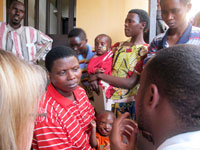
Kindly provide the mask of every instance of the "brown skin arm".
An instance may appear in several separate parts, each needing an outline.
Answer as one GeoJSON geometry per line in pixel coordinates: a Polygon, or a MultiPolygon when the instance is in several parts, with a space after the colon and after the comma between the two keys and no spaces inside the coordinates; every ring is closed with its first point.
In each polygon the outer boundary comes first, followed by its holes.
{"type": "Polygon", "coordinates": [[[130,89],[136,86],[139,80],[139,78],[140,76],[134,72],[130,78],[115,77],[113,76],[107,75],[102,73],[94,74],[96,75],[91,75],[90,78],[91,81],[98,80],[102,80],[106,82],[115,87],[118,87],[126,89],[130,89]]]}
{"type": "Polygon", "coordinates": [[[136,150],[136,143],[138,131],[138,129],[136,124],[133,120],[127,119],[129,117],[129,113],[123,113],[119,118],[115,120],[111,133],[109,137],[110,138],[110,142],[111,150],[136,150]],[[121,138],[125,136],[127,140],[127,142],[123,142],[123,140],[121,138]]]}
{"type": "Polygon", "coordinates": [[[97,80],[92,80],[94,81],[90,81],[90,86],[92,90],[96,92],[97,96],[98,95],[100,94],[100,90],[97,80]]]}
{"type": "Polygon", "coordinates": [[[92,148],[97,148],[98,145],[96,137],[96,122],[93,120],[91,123],[92,130],[90,138],[90,144],[92,148]]]}

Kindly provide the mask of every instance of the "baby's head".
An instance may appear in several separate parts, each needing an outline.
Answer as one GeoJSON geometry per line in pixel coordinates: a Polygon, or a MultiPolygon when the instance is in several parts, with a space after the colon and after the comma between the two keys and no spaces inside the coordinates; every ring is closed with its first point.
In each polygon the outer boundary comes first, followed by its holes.
{"type": "Polygon", "coordinates": [[[112,42],[111,38],[107,35],[105,34],[102,34],[98,35],[95,39],[95,50],[97,55],[102,55],[108,51],[110,49],[112,42]]]}
{"type": "Polygon", "coordinates": [[[110,133],[112,129],[112,125],[115,119],[115,115],[110,111],[103,111],[99,113],[98,113],[96,118],[97,122],[96,120],[97,124],[97,129],[99,133],[103,136],[109,136],[110,133]]]}

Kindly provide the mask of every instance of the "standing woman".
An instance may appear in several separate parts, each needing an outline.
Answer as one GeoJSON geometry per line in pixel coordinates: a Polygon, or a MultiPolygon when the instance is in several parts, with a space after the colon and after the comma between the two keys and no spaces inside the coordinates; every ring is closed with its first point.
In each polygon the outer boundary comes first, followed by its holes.
{"type": "Polygon", "coordinates": [[[45,90],[46,82],[46,73],[41,67],[29,64],[18,58],[12,54],[8,52],[4,51],[0,49],[0,123],[0,150],[30,150],[31,144],[34,125],[35,118],[37,115],[39,103],[41,96],[45,90]]]}
{"type": "Polygon", "coordinates": [[[106,92],[106,96],[111,104],[112,110],[116,115],[118,117],[121,113],[128,112],[130,113],[132,118],[136,117],[135,116],[134,103],[134,95],[135,97],[137,91],[137,87],[134,88],[124,89],[122,85],[123,80],[114,77],[130,78],[134,71],[135,71],[135,67],[138,62],[144,57],[148,50],[148,44],[145,43],[143,36],[144,32],[148,26],[149,24],[149,17],[146,11],[139,9],[133,9],[129,11],[125,20],[125,24],[124,29],[126,37],[130,37],[127,41],[119,42],[115,44],[113,50],[114,54],[112,72],[112,76],[107,75],[103,74],[97,74],[97,78],[101,80],[103,80],[113,86],[109,88],[106,92]],[[116,88],[118,87],[122,87],[123,88],[116,88]]]}

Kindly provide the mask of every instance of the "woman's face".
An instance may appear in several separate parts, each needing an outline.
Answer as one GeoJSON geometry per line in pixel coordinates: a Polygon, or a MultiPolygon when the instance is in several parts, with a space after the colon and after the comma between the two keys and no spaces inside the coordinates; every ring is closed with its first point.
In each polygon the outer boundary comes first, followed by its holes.
{"type": "Polygon", "coordinates": [[[73,90],[75,90],[78,85],[82,74],[78,60],[75,56],[69,56],[71,57],[66,57],[58,59],[53,62],[53,67],[52,65],[51,71],[49,74],[51,83],[52,83],[58,92],[62,95],[68,94],[73,92],[73,90]]]}
{"type": "Polygon", "coordinates": [[[162,18],[169,27],[171,29],[177,29],[181,27],[186,22],[186,16],[187,14],[190,9],[191,5],[189,3],[185,4],[179,0],[162,0],[160,4],[161,6],[161,12],[162,18]]]}
{"type": "Polygon", "coordinates": [[[138,15],[139,14],[133,13],[128,13],[128,14],[125,20],[125,35],[128,37],[133,37],[138,35],[141,31],[140,26],[141,26],[140,19],[138,15]]]}

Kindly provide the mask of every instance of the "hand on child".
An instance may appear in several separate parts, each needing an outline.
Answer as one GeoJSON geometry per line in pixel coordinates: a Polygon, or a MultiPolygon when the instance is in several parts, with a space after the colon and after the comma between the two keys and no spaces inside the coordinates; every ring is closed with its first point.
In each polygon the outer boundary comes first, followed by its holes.
{"type": "Polygon", "coordinates": [[[98,69],[96,69],[95,73],[104,73],[106,71],[104,69],[100,68],[98,69]]]}
{"type": "Polygon", "coordinates": [[[113,124],[113,127],[110,136],[110,140],[111,150],[136,150],[136,142],[138,130],[136,123],[133,120],[127,119],[129,117],[129,113],[124,113],[118,119],[117,118],[113,124]],[[126,138],[125,142],[121,139],[124,137],[126,138]]]}
{"type": "Polygon", "coordinates": [[[98,84],[96,80],[95,81],[91,81],[90,84],[91,89],[96,92],[97,95],[101,94],[100,93],[99,85],[98,84]]]}
{"type": "Polygon", "coordinates": [[[97,75],[93,74],[89,74],[88,79],[89,82],[95,81],[99,79],[98,78],[97,75]]]}

